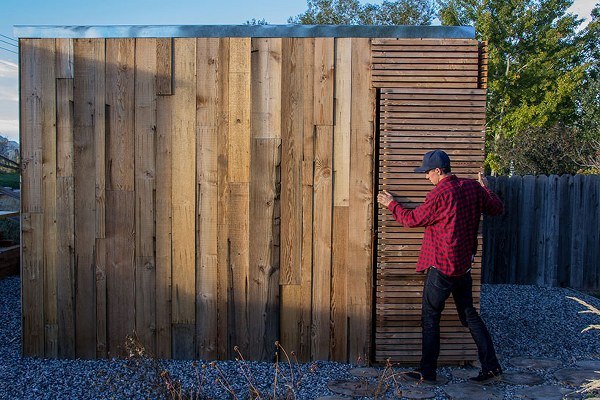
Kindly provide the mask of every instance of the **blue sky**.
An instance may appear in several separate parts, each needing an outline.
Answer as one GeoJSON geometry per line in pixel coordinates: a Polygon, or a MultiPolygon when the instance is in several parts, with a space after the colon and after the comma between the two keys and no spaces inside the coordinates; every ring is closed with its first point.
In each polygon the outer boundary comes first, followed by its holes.
{"type": "MultiPolygon", "coordinates": [[[[13,44],[13,25],[98,25],[135,24],[167,25],[242,24],[246,21],[253,18],[259,19],[264,18],[271,24],[286,24],[289,16],[294,16],[306,10],[306,0],[194,0],[104,0],[95,2],[84,0],[0,0],[0,36],[0,56],[0,134],[13,140],[18,140],[18,82],[17,55],[10,51],[17,51],[13,44]]],[[[584,18],[589,18],[589,14],[597,0],[576,0],[571,10],[584,18]]],[[[370,3],[381,3],[382,0],[371,0],[370,3]]]]}

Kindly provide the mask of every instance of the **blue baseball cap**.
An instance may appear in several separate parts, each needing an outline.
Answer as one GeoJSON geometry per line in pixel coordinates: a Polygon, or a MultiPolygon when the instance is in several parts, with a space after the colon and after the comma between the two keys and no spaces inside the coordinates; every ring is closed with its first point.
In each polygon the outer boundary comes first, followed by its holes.
{"type": "Polygon", "coordinates": [[[414,172],[426,172],[433,169],[438,168],[450,168],[451,165],[449,156],[442,150],[435,150],[428,152],[424,155],[422,165],[414,170],[414,172]]]}

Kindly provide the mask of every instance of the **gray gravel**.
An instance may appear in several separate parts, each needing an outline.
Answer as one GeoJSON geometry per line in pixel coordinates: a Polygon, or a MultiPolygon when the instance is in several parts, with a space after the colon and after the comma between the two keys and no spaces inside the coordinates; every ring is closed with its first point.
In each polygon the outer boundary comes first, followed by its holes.
{"type": "MultiPolygon", "coordinates": [[[[200,368],[209,361],[201,361],[195,366],[189,361],[109,360],[52,360],[20,357],[20,281],[16,276],[0,280],[0,399],[129,399],[166,398],[166,393],[159,374],[166,370],[176,383],[180,381],[185,390],[198,387],[198,381],[204,381],[200,398],[232,398],[223,387],[215,382],[221,375],[214,367],[200,368]]],[[[600,359],[600,331],[580,332],[588,325],[599,322],[596,316],[577,313],[584,308],[565,296],[576,296],[600,309],[600,300],[576,291],[565,289],[510,285],[482,285],[482,315],[493,337],[501,361],[506,371],[516,370],[509,363],[511,357],[542,357],[559,359],[563,363],[559,368],[571,366],[578,360],[600,359]]],[[[294,387],[295,398],[312,399],[335,394],[327,390],[327,382],[336,379],[355,379],[348,372],[354,365],[329,362],[317,362],[294,366],[293,386],[289,369],[282,364],[278,373],[280,394],[284,394],[286,385],[294,387]]],[[[265,398],[272,393],[272,384],[275,371],[272,363],[252,362],[241,365],[234,361],[214,363],[234,389],[238,398],[247,398],[249,386],[239,367],[250,368],[253,383],[265,398]]],[[[450,383],[464,382],[464,379],[452,378],[453,367],[439,368],[438,373],[451,379],[450,383]]],[[[501,384],[505,399],[515,398],[513,392],[519,387],[501,384]]],[[[552,375],[558,368],[540,372],[548,384],[557,384],[552,375]]],[[[446,399],[442,387],[432,388],[439,399],[446,399]]],[[[394,396],[392,389],[386,394],[390,399],[394,396]]]]}

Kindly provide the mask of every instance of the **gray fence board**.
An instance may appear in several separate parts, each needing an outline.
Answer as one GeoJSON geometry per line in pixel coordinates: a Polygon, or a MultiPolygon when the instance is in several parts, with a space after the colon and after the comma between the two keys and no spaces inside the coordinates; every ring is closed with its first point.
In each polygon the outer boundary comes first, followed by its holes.
{"type": "Polygon", "coordinates": [[[600,188],[600,175],[511,176],[489,177],[490,186],[505,202],[505,212],[501,217],[484,217],[484,258],[482,279],[484,283],[532,284],[543,286],[556,286],[595,290],[600,289],[600,188]]]}

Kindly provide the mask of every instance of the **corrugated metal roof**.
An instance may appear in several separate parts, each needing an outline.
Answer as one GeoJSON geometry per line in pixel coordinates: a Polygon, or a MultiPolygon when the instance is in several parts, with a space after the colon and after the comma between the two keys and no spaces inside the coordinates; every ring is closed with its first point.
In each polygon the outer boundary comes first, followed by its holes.
{"type": "Polygon", "coordinates": [[[34,26],[18,25],[14,26],[14,36],[21,38],[114,38],[159,37],[354,37],[377,38],[452,38],[473,39],[475,35],[474,27],[468,26],[389,26],[367,25],[301,25],[294,24],[290,25],[109,25],[87,26],[56,26],[44,25],[34,26]]]}

